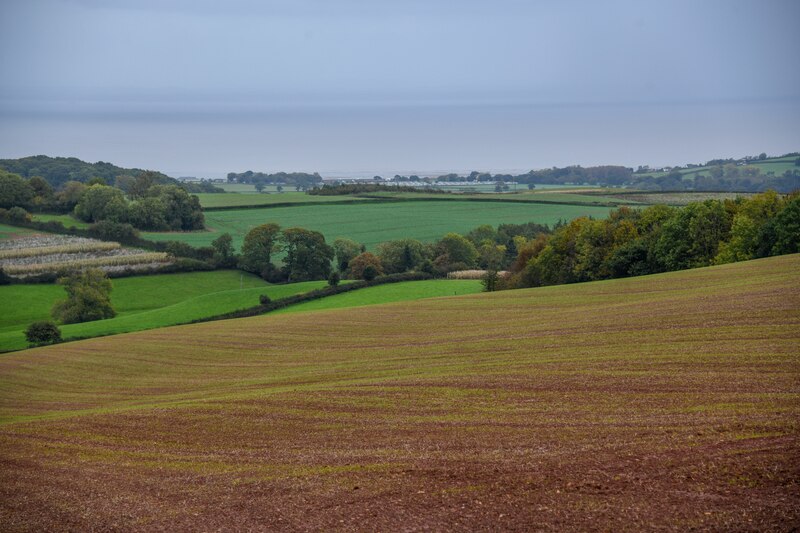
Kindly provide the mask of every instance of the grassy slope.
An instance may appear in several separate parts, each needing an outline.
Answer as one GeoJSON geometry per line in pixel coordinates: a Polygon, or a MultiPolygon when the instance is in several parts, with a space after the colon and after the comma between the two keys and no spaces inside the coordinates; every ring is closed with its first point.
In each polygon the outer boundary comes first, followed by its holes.
{"type": "MultiPolygon", "coordinates": [[[[61,326],[63,338],[98,336],[167,326],[257,305],[259,294],[268,294],[274,299],[324,286],[326,282],[313,282],[274,286],[265,283],[258,277],[234,271],[215,271],[120,278],[113,281],[112,304],[119,314],[113,319],[61,326]]],[[[50,310],[54,302],[65,297],[63,288],[56,285],[13,285],[0,287],[0,308],[0,350],[4,351],[21,349],[27,346],[23,331],[32,321],[50,319],[50,310]]]]}
{"type": "Polygon", "coordinates": [[[363,243],[369,248],[388,240],[410,237],[425,241],[432,241],[451,231],[465,233],[482,224],[538,222],[552,224],[560,219],[569,220],[586,214],[601,218],[609,212],[608,208],[592,206],[525,204],[509,202],[469,202],[449,201],[445,202],[425,201],[413,202],[348,205],[325,205],[216,211],[206,212],[206,224],[212,231],[184,233],[142,233],[145,238],[157,240],[180,240],[196,246],[207,245],[221,233],[228,232],[234,236],[234,245],[239,247],[247,231],[258,224],[276,222],[285,227],[297,226],[322,232],[330,243],[337,237],[347,237],[363,243]]]}
{"type": "Polygon", "coordinates": [[[396,283],[365,288],[291,306],[274,312],[274,314],[292,313],[330,309],[337,309],[416,300],[427,298],[471,294],[481,292],[483,287],[479,280],[426,280],[396,283]]]}
{"type": "Polygon", "coordinates": [[[48,222],[46,221],[58,221],[68,228],[73,226],[79,228],[85,229],[90,227],[89,223],[79,220],[68,214],[43,214],[34,214],[32,218],[36,221],[48,222]]]}
{"type": "Polygon", "coordinates": [[[31,235],[37,232],[26,228],[11,226],[4,224],[0,224],[0,240],[8,239],[15,237],[31,235]]]}
{"type": "Polygon", "coordinates": [[[796,255],[655,276],[349,309],[214,322],[97,339],[0,356],[0,520],[30,529],[199,529],[421,529],[462,529],[623,530],[788,530],[800,523],[798,492],[800,441],[800,355],[800,256],[796,255]]]}

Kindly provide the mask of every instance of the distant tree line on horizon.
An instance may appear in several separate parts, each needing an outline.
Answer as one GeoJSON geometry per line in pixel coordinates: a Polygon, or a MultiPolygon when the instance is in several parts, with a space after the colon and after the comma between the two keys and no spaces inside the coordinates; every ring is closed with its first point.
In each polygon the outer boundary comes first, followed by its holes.
{"type": "Polygon", "coordinates": [[[698,191],[762,192],[769,190],[787,193],[800,188],[800,156],[794,163],[799,168],[786,171],[779,175],[769,172],[763,174],[758,165],[716,160],[701,171],[691,171],[698,165],[690,165],[685,168],[675,167],[664,173],[654,176],[649,169],[635,172],[632,168],[621,166],[599,166],[591,167],[573,166],[529,171],[523,174],[494,174],[474,171],[465,176],[453,173],[430,178],[420,178],[416,176],[395,176],[390,181],[401,183],[446,183],[450,182],[487,183],[507,183],[512,182],[534,186],[538,184],[561,185],[584,185],[633,188],[642,190],[669,191],[693,190],[698,191]]]}
{"type": "Polygon", "coordinates": [[[381,183],[327,183],[321,186],[316,186],[306,192],[311,195],[327,196],[346,195],[382,192],[413,192],[436,193],[445,194],[449,192],[440,189],[402,185],[389,185],[381,183]]]}
{"type": "Polygon", "coordinates": [[[320,174],[316,172],[312,174],[301,172],[295,172],[291,173],[281,172],[271,174],[259,172],[247,171],[242,173],[228,173],[227,178],[228,183],[238,183],[258,185],[275,185],[279,184],[284,185],[293,186],[300,190],[306,190],[322,183],[323,179],[320,174]]]}
{"type": "Polygon", "coordinates": [[[105,185],[114,185],[118,177],[124,176],[131,180],[145,172],[149,172],[157,183],[164,184],[177,184],[177,180],[159,172],[142,170],[134,168],[130,169],[122,168],[106,162],[88,163],[73,157],[52,157],[40,155],[14,159],[0,159],[0,169],[20,176],[24,178],[41,177],[56,189],[60,189],[69,181],[85,183],[99,178],[105,185]]]}

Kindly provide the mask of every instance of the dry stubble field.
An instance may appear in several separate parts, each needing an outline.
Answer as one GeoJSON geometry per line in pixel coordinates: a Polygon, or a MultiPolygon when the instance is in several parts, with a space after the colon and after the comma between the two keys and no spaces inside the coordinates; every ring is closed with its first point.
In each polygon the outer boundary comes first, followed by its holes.
{"type": "Polygon", "coordinates": [[[660,530],[775,531],[800,528],[800,288],[800,255],[642,278],[429,300],[367,308],[253,318],[154,330],[14,353],[0,357],[0,530],[17,530],[550,530],[660,530]]]}

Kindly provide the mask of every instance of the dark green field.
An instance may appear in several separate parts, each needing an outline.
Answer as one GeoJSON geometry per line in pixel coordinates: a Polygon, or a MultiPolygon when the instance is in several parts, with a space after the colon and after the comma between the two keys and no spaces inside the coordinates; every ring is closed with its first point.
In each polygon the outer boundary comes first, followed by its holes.
{"type": "Polygon", "coordinates": [[[329,242],[339,237],[346,237],[365,244],[369,249],[384,241],[405,238],[414,238],[423,241],[434,241],[448,232],[465,233],[482,224],[489,224],[537,222],[543,224],[554,224],[560,220],[569,220],[581,216],[605,217],[611,208],[584,205],[534,204],[509,202],[431,201],[346,205],[324,205],[212,211],[205,212],[207,231],[191,232],[143,233],[143,237],[154,240],[179,240],[195,246],[206,246],[223,232],[233,234],[235,246],[240,247],[244,236],[253,226],[274,221],[284,227],[298,226],[322,232],[329,242]]]}
{"type": "Polygon", "coordinates": [[[800,274],[800,256],[793,255],[646,277],[417,301],[378,306],[257,317],[160,329],[18,352],[0,357],[0,522],[3,530],[371,530],[407,530],[602,531],[791,531],[800,527],[800,274]]]}

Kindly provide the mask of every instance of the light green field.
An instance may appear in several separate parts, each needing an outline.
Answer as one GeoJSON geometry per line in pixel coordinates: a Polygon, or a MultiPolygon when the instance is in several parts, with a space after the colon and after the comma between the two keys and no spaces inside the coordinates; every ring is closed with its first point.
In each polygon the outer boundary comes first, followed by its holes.
{"type": "Polygon", "coordinates": [[[50,221],[58,221],[62,223],[64,227],[68,228],[74,226],[74,227],[83,229],[88,228],[91,224],[77,219],[68,214],[33,214],[33,220],[45,222],[50,221]]]}
{"type": "MultiPolygon", "coordinates": [[[[113,319],[61,326],[63,338],[81,338],[144,330],[184,323],[257,305],[259,295],[267,294],[274,300],[326,286],[324,281],[305,282],[283,285],[270,285],[255,276],[234,271],[217,271],[122,278],[113,281],[112,304],[119,314],[113,319]]],[[[288,313],[370,305],[435,297],[476,293],[483,290],[479,280],[425,280],[384,285],[362,289],[292,306],[275,312],[288,313]]],[[[65,298],[66,294],[61,286],[49,284],[0,286],[0,299],[3,312],[0,318],[0,352],[27,348],[23,330],[31,323],[38,320],[50,320],[50,310],[55,302],[65,298]]]]}
{"type": "Polygon", "coordinates": [[[275,311],[270,314],[280,314],[355,307],[405,301],[411,301],[427,298],[478,293],[484,288],[479,280],[423,280],[395,283],[365,288],[299,304],[275,311]]]}
{"type": "Polygon", "coordinates": [[[20,227],[5,225],[7,224],[0,224],[0,240],[31,235],[36,233],[36,231],[29,229],[20,227]]]}
{"type": "Polygon", "coordinates": [[[381,242],[403,238],[413,238],[428,242],[437,240],[448,232],[466,233],[482,224],[520,223],[533,222],[544,224],[554,224],[560,220],[569,220],[586,215],[601,218],[606,217],[610,209],[606,207],[510,202],[426,201],[408,202],[346,205],[325,205],[215,211],[205,212],[208,231],[194,232],[151,232],[142,234],[145,238],[155,240],[179,240],[195,246],[208,246],[220,233],[229,232],[234,238],[234,245],[239,248],[246,233],[259,224],[275,222],[284,227],[301,227],[322,232],[329,243],[341,236],[363,243],[371,249],[381,242]]]}
{"type": "MultiPolygon", "coordinates": [[[[258,193],[253,184],[226,183],[214,183],[214,185],[223,189],[227,192],[242,193],[258,193]]],[[[268,186],[263,190],[268,191],[274,191],[276,187],[268,186]]]]}
{"type": "MultiPolygon", "coordinates": [[[[256,276],[235,271],[215,271],[130,277],[113,280],[112,304],[119,315],[111,319],[61,326],[63,338],[97,336],[156,328],[190,321],[258,305],[259,295],[264,294],[276,299],[322,287],[327,282],[321,281],[271,286],[256,276]]],[[[0,351],[17,350],[27,346],[23,331],[31,322],[50,319],[50,311],[54,303],[66,297],[62,286],[50,284],[19,284],[0,287],[0,351]]]]}

